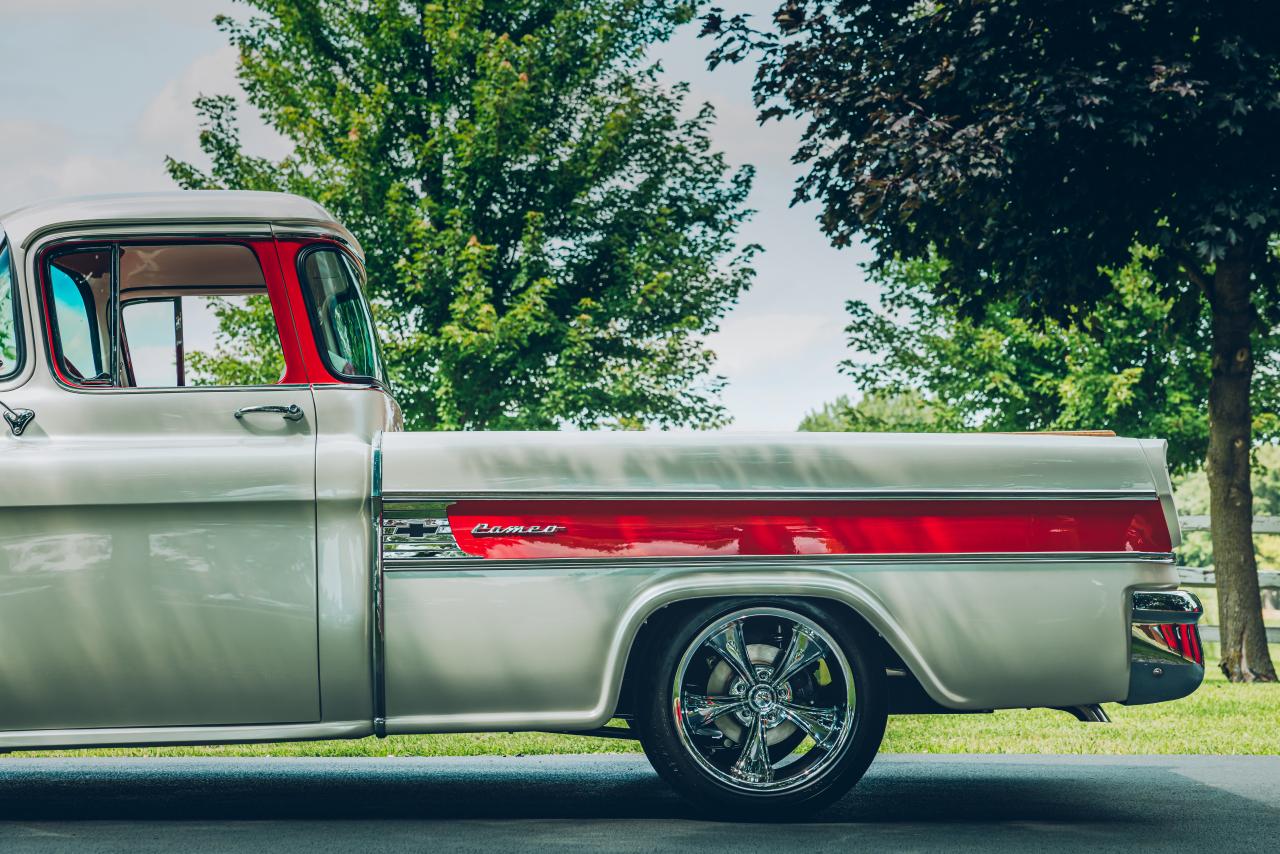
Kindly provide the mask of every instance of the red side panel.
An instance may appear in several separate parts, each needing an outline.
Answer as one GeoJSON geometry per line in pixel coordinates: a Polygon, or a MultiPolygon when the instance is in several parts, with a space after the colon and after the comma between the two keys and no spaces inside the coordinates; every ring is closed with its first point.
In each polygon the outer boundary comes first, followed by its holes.
{"type": "Polygon", "coordinates": [[[756,555],[1126,552],[1169,552],[1171,541],[1159,501],[1152,500],[865,500],[853,501],[725,500],[463,500],[452,505],[448,512],[452,531],[461,549],[472,556],[496,559],[588,558],[756,555]],[[503,532],[507,528],[534,528],[532,532],[503,532]]]}

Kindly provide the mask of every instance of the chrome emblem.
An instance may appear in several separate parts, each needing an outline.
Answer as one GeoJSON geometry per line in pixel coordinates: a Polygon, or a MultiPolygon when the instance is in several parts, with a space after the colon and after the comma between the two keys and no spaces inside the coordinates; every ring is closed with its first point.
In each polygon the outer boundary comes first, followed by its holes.
{"type": "Polygon", "coordinates": [[[497,526],[484,523],[480,523],[471,528],[471,535],[476,537],[493,536],[549,536],[567,530],[567,526],[551,524],[547,525],[525,525],[497,526]]]}
{"type": "Polygon", "coordinates": [[[464,552],[458,545],[447,517],[448,504],[444,502],[432,503],[388,502],[384,509],[381,527],[383,558],[387,566],[429,559],[468,559],[474,557],[464,552]]]}
{"type": "Polygon", "coordinates": [[[410,539],[425,539],[428,535],[435,534],[443,526],[438,524],[427,524],[423,521],[407,521],[396,525],[391,531],[394,535],[410,539]]]}

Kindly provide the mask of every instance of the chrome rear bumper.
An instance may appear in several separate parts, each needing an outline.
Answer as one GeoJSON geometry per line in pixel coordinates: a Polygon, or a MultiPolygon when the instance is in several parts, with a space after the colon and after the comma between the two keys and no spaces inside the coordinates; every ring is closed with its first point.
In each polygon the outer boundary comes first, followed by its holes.
{"type": "Polygon", "coordinates": [[[1132,595],[1129,693],[1124,704],[1134,705],[1168,701],[1187,696],[1198,688],[1204,677],[1204,655],[1197,625],[1203,613],[1203,607],[1197,597],[1185,590],[1170,591],[1134,591],[1132,595]]]}

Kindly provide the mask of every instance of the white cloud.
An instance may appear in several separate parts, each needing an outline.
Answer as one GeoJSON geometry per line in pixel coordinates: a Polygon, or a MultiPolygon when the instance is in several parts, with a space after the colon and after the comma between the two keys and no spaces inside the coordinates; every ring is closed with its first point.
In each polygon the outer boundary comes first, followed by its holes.
{"type": "Polygon", "coordinates": [[[165,84],[158,94],[154,96],[143,111],[136,128],[139,141],[151,148],[160,149],[176,157],[188,159],[199,155],[196,129],[199,122],[192,102],[197,96],[240,92],[239,85],[235,77],[236,49],[229,45],[212,53],[197,58],[179,75],[165,84]]]}
{"type": "MultiPolygon", "coordinates": [[[[0,0],[0,11],[7,26],[30,19],[91,15],[99,15],[115,17],[143,17],[152,21],[159,19],[184,23],[206,23],[212,19],[208,5],[180,0],[111,0],[110,4],[99,0],[0,0]]],[[[224,7],[219,12],[235,12],[235,7],[229,1],[217,5],[224,7]]]]}
{"type": "Polygon", "coordinates": [[[171,186],[161,169],[138,158],[134,152],[117,155],[91,152],[83,143],[84,137],[57,125],[29,120],[0,120],[0,209],[6,210],[46,198],[64,195],[161,189],[171,186]]]}
{"type": "Polygon", "coordinates": [[[177,76],[168,82],[143,110],[136,129],[139,142],[149,149],[184,160],[205,161],[198,147],[199,119],[192,102],[201,95],[234,95],[240,103],[239,119],[242,143],[251,154],[274,158],[284,157],[291,149],[291,145],[262,122],[257,113],[247,102],[236,76],[238,52],[229,45],[194,60],[177,76]]]}
{"type": "Polygon", "coordinates": [[[199,94],[233,94],[242,102],[241,119],[242,141],[251,153],[276,158],[284,156],[290,149],[289,143],[267,127],[247,104],[235,76],[236,51],[228,46],[193,59],[183,71],[167,82],[130,124],[125,113],[118,128],[82,120],[74,111],[67,111],[65,125],[59,112],[57,120],[0,119],[0,212],[53,196],[176,189],[163,168],[165,155],[208,165],[198,146],[199,121],[192,103],[199,94]]]}
{"type": "Polygon", "coordinates": [[[820,348],[834,336],[838,341],[845,318],[839,316],[777,313],[755,314],[733,313],[723,322],[721,330],[708,338],[708,345],[717,355],[717,371],[728,376],[741,375],[772,368],[779,363],[803,359],[807,352],[820,348]]]}

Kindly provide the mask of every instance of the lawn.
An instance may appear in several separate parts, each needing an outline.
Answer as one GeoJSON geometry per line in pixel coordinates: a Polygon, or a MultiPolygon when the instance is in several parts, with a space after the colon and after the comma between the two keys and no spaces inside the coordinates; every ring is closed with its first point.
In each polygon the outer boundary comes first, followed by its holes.
{"type": "MultiPolygon", "coordinates": [[[[1219,754],[1280,754],[1280,685],[1232,685],[1214,670],[1198,692],[1180,701],[1143,707],[1107,706],[1112,724],[1081,724],[1065,713],[1042,710],[1001,711],[992,714],[941,716],[895,716],[890,719],[883,751],[903,753],[1009,753],[1128,754],[1182,753],[1219,754]]],[[[14,758],[29,756],[416,756],[631,752],[640,750],[632,741],[532,733],[408,736],[350,741],[325,741],[285,744],[97,750],[10,754],[14,758]]]]}

